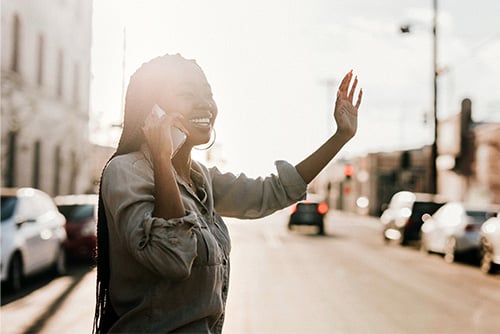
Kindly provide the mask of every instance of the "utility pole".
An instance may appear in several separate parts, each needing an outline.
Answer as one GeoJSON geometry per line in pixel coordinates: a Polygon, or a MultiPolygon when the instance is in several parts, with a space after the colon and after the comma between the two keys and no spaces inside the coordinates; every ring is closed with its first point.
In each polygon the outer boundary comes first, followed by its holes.
{"type": "Polygon", "coordinates": [[[438,70],[437,57],[438,51],[437,44],[437,30],[438,0],[433,0],[433,12],[432,35],[433,53],[432,57],[433,61],[433,123],[434,123],[432,148],[431,151],[431,173],[430,177],[431,183],[430,188],[430,192],[435,194],[438,192],[438,188],[437,184],[438,180],[437,173],[437,166],[436,162],[438,155],[437,143],[438,137],[438,119],[437,115],[438,105],[438,70]]]}
{"type": "MultiPolygon", "coordinates": [[[[438,0],[433,0],[432,35],[432,54],[433,88],[432,95],[433,105],[432,109],[433,119],[433,139],[431,148],[430,163],[429,192],[436,194],[438,191],[438,173],[436,160],[438,156],[438,119],[437,115],[438,111],[438,77],[439,73],[438,62],[438,43],[437,39],[438,35],[437,28],[438,6],[438,0]]],[[[401,33],[406,34],[411,33],[411,25],[404,25],[400,27],[401,33]]]]}

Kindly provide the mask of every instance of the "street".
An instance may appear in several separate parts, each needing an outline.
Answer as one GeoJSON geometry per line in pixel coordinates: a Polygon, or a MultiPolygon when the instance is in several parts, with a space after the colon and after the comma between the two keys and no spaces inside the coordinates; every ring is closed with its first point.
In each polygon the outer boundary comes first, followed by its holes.
{"type": "MultiPolygon", "coordinates": [[[[256,221],[239,221],[227,219],[232,239],[231,267],[232,272],[224,333],[230,334],[322,333],[498,333],[500,329],[498,313],[500,309],[500,275],[485,276],[475,264],[465,263],[446,264],[440,255],[422,253],[415,249],[392,245],[383,245],[378,218],[357,216],[334,211],[327,216],[326,236],[316,236],[313,230],[306,228],[289,232],[286,227],[288,211],[283,210],[267,218],[256,221]]],[[[95,293],[95,272],[88,263],[70,267],[69,275],[58,278],[42,277],[37,281],[30,281],[25,289],[16,296],[2,293],[1,332],[5,334],[24,333],[91,333],[95,293]]]]}

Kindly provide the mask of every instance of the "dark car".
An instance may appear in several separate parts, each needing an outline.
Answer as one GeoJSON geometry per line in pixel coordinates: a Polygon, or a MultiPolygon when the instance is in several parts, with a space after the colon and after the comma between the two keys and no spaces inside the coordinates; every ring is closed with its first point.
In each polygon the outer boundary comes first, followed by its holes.
{"type": "Polygon", "coordinates": [[[383,237],[386,242],[393,240],[398,241],[401,245],[418,244],[421,238],[421,227],[424,223],[422,217],[425,215],[433,215],[445,202],[443,198],[437,195],[425,193],[417,193],[406,191],[402,191],[395,194],[392,198],[389,205],[382,215],[380,220],[383,224],[383,237]]]}
{"type": "Polygon", "coordinates": [[[325,234],[324,223],[324,217],[329,209],[328,205],[325,201],[319,200],[307,199],[309,200],[300,201],[292,206],[292,212],[289,219],[288,228],[291,229],[296,225],[299,226],[303,225],[316,226],[318,227],[318,234],[323,235],[325,234]]]}
{"type": "Polygon", "coordinates": [[[444,202],[422,201],[415,201],[411,210],[411,214],[404,226],[402,235],[401,244],[406,245],[413,243],[418,243],[421,239],[421,227],[424,222],[422,218],[425,215],[431,215],[435,213],[440,207],[444,205],[444,202]]]}
{"type": "Polygon", "coordinates": [[[66,230],[68,238],[65,244],[68,257],[75,259],[86,260],[94,259],[96,246],[96,224],[98,195],[67,195],[56,197],[55,202],[60,212],[65,216],[67,221],[66,230]]]}

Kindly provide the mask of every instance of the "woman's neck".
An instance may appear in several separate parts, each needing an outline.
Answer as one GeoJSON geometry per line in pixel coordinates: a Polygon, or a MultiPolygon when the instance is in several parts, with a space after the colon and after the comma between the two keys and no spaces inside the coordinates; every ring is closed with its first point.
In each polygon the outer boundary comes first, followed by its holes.
{"type": "Polygon", "coordinates": [[[191,157],[191,149],[187,147],[181,147],[172,159],[172,163],[177,173],[180,177],[186,181],[190,180],[190,174],[192,160],[191,157]]]}

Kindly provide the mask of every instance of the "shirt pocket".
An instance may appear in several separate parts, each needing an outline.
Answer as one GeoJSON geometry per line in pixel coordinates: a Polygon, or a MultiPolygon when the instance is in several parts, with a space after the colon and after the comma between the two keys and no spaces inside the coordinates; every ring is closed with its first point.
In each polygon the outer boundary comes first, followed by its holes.
{"type": "Polygon", "coordinates": [[[227,257],[229,256],[231,249],[231,240],[229,232],[227,226],[221,217],[221,216],[214,212],[213,215],[213,221],[217,229],[217,237],[219,241],[219,244],[225,253],[227,257]]]}
{"type": "Polygon", "coordinates": [[[218,265],[222,264],[222,260],[223,258],[221,249],[217,241],[209,227],[206,225],[199,225],[192,228],[197,237],[197,242],[198,254],[193,264],[195,266],[207,266],[218,265]]]}

